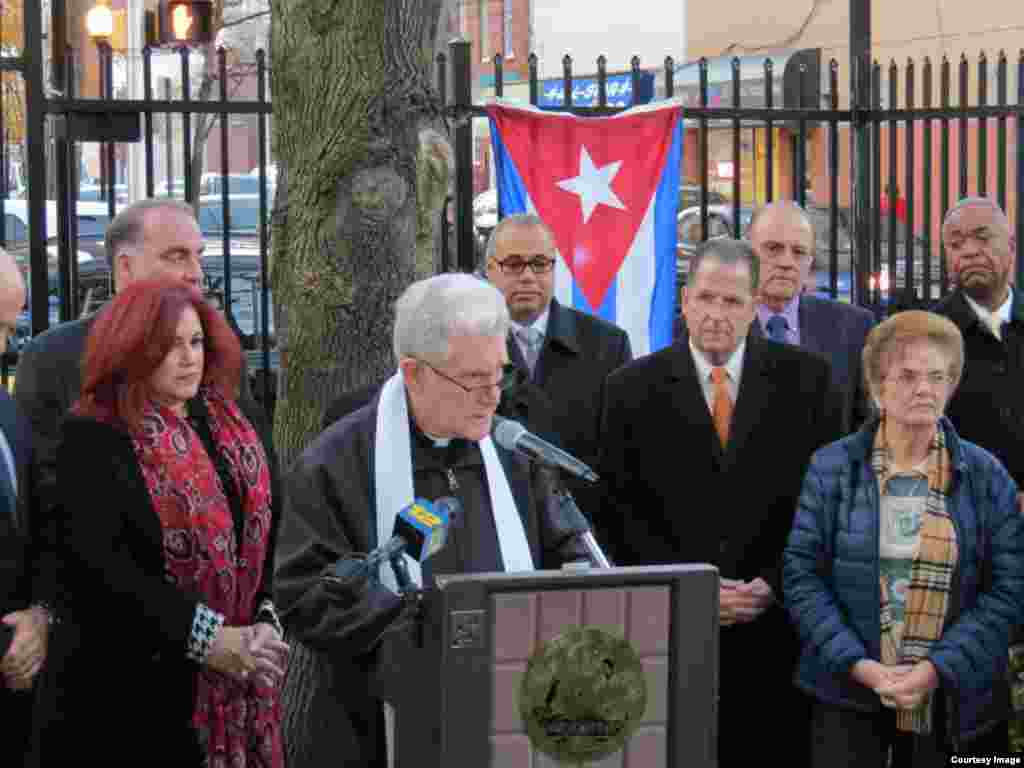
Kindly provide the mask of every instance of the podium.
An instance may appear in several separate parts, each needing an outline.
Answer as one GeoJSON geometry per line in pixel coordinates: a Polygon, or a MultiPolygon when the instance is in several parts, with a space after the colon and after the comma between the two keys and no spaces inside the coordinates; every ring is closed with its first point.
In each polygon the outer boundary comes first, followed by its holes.
{"type": "MultiPolygon", "coordinates": [[[[425,593],[419,626],[408,626],[386,634],[378,655],[378,694],[395,709],[393,748],[395,768],[554,768],[559,765],[592,765],[601,768],[710,768],[716,765],[718,666],[718,572],[706,564],[620,568],[438,576],[438,588],[425,593]],[[622,650],[620,671],[605,659],[611,688],[600,681],[591,687],[597,707],[617,711],[611,699],[624,689],[612,686],[616,673],[642,679],[643,703],[635,707],[628,730],[618,721],[568,721],[564,715],[537,723],[536,711],[574,712],[566,697],[584,695],[576,689],[551,684],[549,696],[530,709],[524,693],[545,669],[542,663],[563,640],[585,636],[622,650]],[[595,760],[570,760],[552,758],[551,740],[569,734],[596,733],[599,737],[614,732],[617,722],[624,744],[595,760]]],[[[576,647],[568,653],[586,655],[576,647]]]]}

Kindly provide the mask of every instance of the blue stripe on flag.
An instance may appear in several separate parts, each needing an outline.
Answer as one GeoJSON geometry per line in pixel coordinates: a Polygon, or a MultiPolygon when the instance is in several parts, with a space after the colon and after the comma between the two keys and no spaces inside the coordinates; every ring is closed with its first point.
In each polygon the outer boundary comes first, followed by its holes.
{"type": "Polygon", "coordinates": [[[676,283],[677,212],[682,154],[683,118],[679,118],[673,131],[673,140],[656,194],[655,217],[654,227],[656,256],[656,278],[649,319],[650,351],[654,352],[673,343],[673,329],[676,313],[677,288],[676,283]]]}
{"type": "Polygon", "coordinates": [[[503,217],[513,214],[528,212],[525,186],[519,173],[505,147],[495,121],[492,117],[489,121],[493,149],[498,193],[500,197],[499,208],[503,217]]]}

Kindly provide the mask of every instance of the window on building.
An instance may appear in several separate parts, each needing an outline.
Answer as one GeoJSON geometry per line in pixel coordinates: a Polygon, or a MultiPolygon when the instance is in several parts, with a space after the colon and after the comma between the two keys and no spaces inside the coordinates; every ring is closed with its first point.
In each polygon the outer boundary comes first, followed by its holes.
{"type": "Polygon", "coordinates": [[[503,26],[504,48],[504,58],[507,60],[514,59],[514,52],[512,28],[512,16],[513,0],[503,0],[503,26]]]}
{"type": "Polygon", "coordinates": [[[478,5],[479,38],[480,46],[480,55],[482,61],[489,61],[491,56],[491,50],[489,34],[489,21],[488,17],[489,11],[489,0],[479,0],[478,5]]]}

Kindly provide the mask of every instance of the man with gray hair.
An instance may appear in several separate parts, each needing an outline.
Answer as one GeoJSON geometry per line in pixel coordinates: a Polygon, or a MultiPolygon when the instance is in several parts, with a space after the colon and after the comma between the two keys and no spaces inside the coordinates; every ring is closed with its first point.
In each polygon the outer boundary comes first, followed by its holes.
{"type": "MultiPolygon", "coordinates": [[[[15,399],[30,421],[34,437],[40,504],[44,515],[56,504],[56,453],[63,417],[79,397],[81,382],[81,359],[94,315],[60,324],[35,337],[21,352],[16,373],[15,399]]],[[[199,290],[203,279],[202,260],[204,242],[191,206],[181,201],[161,198],[138,201],[120,211],[109,225],[105,239],[105,248],[115,286],[119,290],[138,280],[162,278],[181,281],[199,290]]],[[[247,375],[243,369],[240,389],[239,406],[261,435],[276,477],[276,462],[265,417],[261,408],[252,400],[247,375]]]]}
{"type": "MultiPolygon", "coordinates": [[[[30,727],[34,681],[47,659],[51,624],[61,595],[57,579],[59,564],[55,551],[56,540],[55,519],[41,516],[38,508],[31,470],[32,440],[28,423],[6,391],[0,389],[0,712],[3,718],[3,745],[0,749],[5,766],[29,765],[30,727]]],[[[21,273],[12,257],[0,247],[0,349],[4,348],[14,331],[18,315],[25,303],[26,291],[21,273]]]]}
{"type": "MultiPolygon", "coordinates": [[[[952,320],[964,338],[964,371],[959,385],[947,404],[946,413],[959,435],[993,453],[1005,467],[1019,487],[1024,487],[1024,403],[1020,394],[1024,386],[1024,298],[1012,284],[1017,255],[1017,244],[1007,216],[993,200],[982,197],[967,197],[954,204],[944,218],[941,234],[947,261],[947,272],[955,287],[933,310],[952,320]]],[[[1010,654],[1014,660],[1013,679],[1018,682],[1024,651],[1024,626],[1014,629],[1010,654]]],[[[1001,729],[1009,727],[1016,740],[1024,736],[1024,723],[1018,712],[1011,725],[1000,724],[1001,729]]]]}
{"type": "MultiPolygon", "coordinates": [[[[361,691],[371,686],[381,635],[402,608],[390,566],[380,571],[381,587],[346,591],[321,578],[341,560],[372,551],[391,539],[396,514],[416,499],[455,498],[459,512],[445,547],[423,563],[418,576],[410,563],[413,581],[428,589],[439,574],[532,570],[586,557],[578,544],[553,528],[551,477],[490,441],[492,421],[502,390],[512,381],[505,339],[510,318],[503,297],[494,287],[470,274],[444,274],[412,284],[398,300],[394,325],[394,352],[398,369],[369,404],[333,423],[301,454],[286,477],[286,506],[279,542],[275,587],[280,615],[292,637],[314,653],[315,691],[303,724],[292,735],[299,757],[293,768],[326,764],[337,766],[382,766],[380,706],[365,709],[361,691]]],[[[433,708],[425,703],[417,717],[435,716],[433,708]]]]}
{"type": "Polygon", "coordinates": [[[756,316],[755,299],[759,285],[758,260],[748,242],[716,238],[698,246],[681,299],[687,332],[671,346],[626,365],[607,377],[603,407],[601,475],[606,493],[597,524],[617,565],[709,563],[720,572],[719,621],[720,631],[718,764],[724,768],[753,764],[763,755],[786,755],[787,761],[804,766],[809,753],[808,704],[792,685],[792,677],[799,648],[781,606],[781,559],[811,453],[840,436],[839,402],[831,383],[828,361],[796,347],[772,343],[748,332],[756,316]]]}
{"type": "Polygon", "coordinates": [[[856,430],[869,417],[870,411],[862,370],[861,357],[866,338],[875,321],[871,312],[863,308],[815,295],[805,290],[815,258],[815,232],[807,212],[792,200],[783,200],[767,204],[755,212],[747,231],[747,237],[758,256],[762,276],[757,305],[757,319],[752,325],[752,331],[778,342],[797,346],[825,357],[831,363],[833,383],[842,396],[844,433],[856,430]]]}
{"type": "Polygon", "coordinates": [[[942,238],[947,260],[947,272],[956,287],[935,308],[936,312],[951,319],[959,328],[964,338],[965,364],[962,380],[947,406],[947,414],[961,436],[992,452],[1005,466],[1019,486],[1024,486],[1024,406],[1020,394],[1024,386],[1024,299],[1011,284],[1016,258],[1016,241],[1005,213],[991,199],[975,197],[960,200],[947,213],[942,226],[942,238]]]}

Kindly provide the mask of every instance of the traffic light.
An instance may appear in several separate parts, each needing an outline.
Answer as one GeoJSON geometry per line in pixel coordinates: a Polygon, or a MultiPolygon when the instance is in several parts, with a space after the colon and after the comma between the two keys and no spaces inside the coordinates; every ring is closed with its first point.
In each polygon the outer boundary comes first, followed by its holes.
{"type": "Polygon", "coordinates": [[[209,0],[159,0],[159,42],[164,45],[193,45],[211,42],[214,38],[213,27],[213,3],[209,0]]]}

